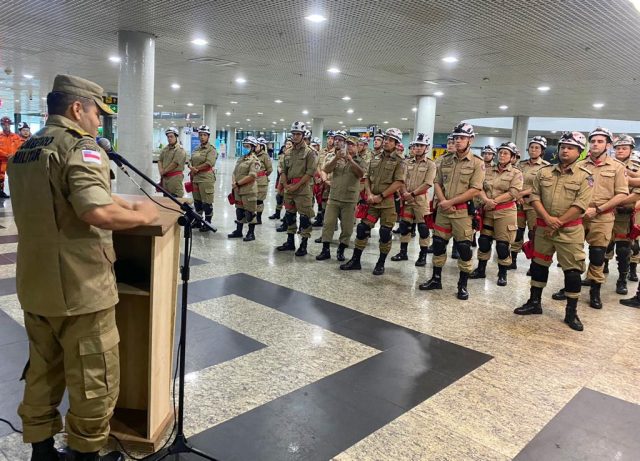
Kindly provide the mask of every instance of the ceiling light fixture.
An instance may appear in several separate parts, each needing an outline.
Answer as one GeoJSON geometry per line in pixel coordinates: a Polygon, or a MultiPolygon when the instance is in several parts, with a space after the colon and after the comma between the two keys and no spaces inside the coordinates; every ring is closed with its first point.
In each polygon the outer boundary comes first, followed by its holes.
{"type": "Polygon", "coordinates": [[[242,77],[239,77],[235,79],[235,82],[239,84],[243,84],[247,82],[247,80],[246,79],[242,77]]]}
{"type": "Polygon", "coordinates": [[[356,121],[361,121],[364,119],[360,117],[356,119],[358,120],[356,121]]]}
{"type": "Polygon", "coordinates": [[[337,123],[342,124],[343,124],[343,121],[340,121],[337,123]]]}
{"type": "Polygon", "coordinates": [[[350,101],[351,99],[351,97],[347,96],[345,96],[341,99],[345,101],[350,101]]]}
{"type": "Polygon", "coordinates": [[[303,116],[304,115],[308,115],[309,113],[309,111],[305,109],[305,110],[302,111],[303,116]]]}
{"type": "Polygon", "coordinates": [[[406,117],[401,118],[402,121],[406,121],[409,119],[406,117]]]}
{"type": "Polygon", "coordinates": [[[227,116],[230,116],[231,114],[231,112],[225,112],[226,117],[227,116]]]}
{"type": "Polygon", "coordinates": [[[249,122],[252,120],[248,118],[247,117],[246,121],[249,122]]]}
{"type": "Polygon", "coordinates": [[[506,105],[503,105],[499,106],[499,109],[503,110],[507,110],[508,108],[508,106],[506,105]]]}
{"type": "Polygon", "coordinates": [[[438,83],[434,81],[429,80],[425,80],[424,83],[427,83],[433,85],[438,85],[438,83]]]}
{"type": "Polygon", "coordinates": [[[33,75],[29,74],[24,74],[23,77],[27,79],[33,79],[34,77],[33,75]]]}
{"type": "Polygon", "coordinates": [[[234,104],[234,105],[239,103],[236,101],[230,101],[230,104],[234,104]]]}
{"type": "Polygon", "coordinates": [[[604,107],[604,103],[594,103],[593,106],[594,108],[599,109],[603,107],[604,107]]]}
{"type": "Polygon", "coordinates": [[[286,120],[282,118],[278,120],[281,122],[284,122],[286,120]]]}
{"type": "Polygon", "coordinates": [[[417,112],[417,107],[414,107],[410,110],[412,110],[412,112],[417,112]]]}
{"type": "Polygon", "coordinates": [[[459,61],[459,59],[457,57],[453,56],[448,56],[443,58],[442,57],[442,61],[448,63],[454,63],[459,61]]]}
{"type": "Polygon", "coordinates": [[[337,74],[341,72],[340,68],[332,67],[328,69],[327,68],[327,72],[334,74],[337,74]]]}
{"type": "Polygon", "coordinates": [[[112,62],[115,63],[119,63],[121,62],[121,58],[118,56],[111,56],[107,59],[112,62]]]}
{"type": "Polygon", "coordinates": [[[191,43],[198,46],[203,46],[208,44],[208,41],[202,38],[197,38],[193,40],[192,39],[191,43]]]}
{"type": "Polygon", "coordinates": [[[171,83],[171,88],[177,90],[178,88],[179,90],[181,86],[177,83],[173,83],[172,85],[171,83]]]}
{"type": "Polygon", "coordinates": [[[282,100],[278,99],[274,101],[275,103],[279,104],[283,102],[282,100]]]}
{"type": "Polygon", "coordinates": [[[257,115],[263,115],[263,112],[257,112],[257,115]]]}
{"type": "Polygon", "coordinates": [[[640,12],[640,0],[630,0],[630,1],[634,7],[635,7],[638,12],[640,12]]]}
{"type": "Polygon", "coordinates": [[[353,114],[354,112],[354,110],[350,108],[350,109],[347,110],[348,115],[349,114],[353,114]]]}
{"type": "Polygon", "coordinates": [[[438,96],[443,96],[444,94],[445,93],[441,91],[437,91],[433,93],[434,95],[440,97],[438,96]]]}
{"type": "Polygon", "coordinates": [[[537,89],[541,92],[546,92],[550,90],[550,87],[548,86],[539,86],[537,89]]]}
{"type": "Polygon", "coordinates": [[[326,21],[326,17],[323,16],[318,14],[312,14],[307,16],[306,15],[305,19],[311,22],[316,23],[321,23],[325,21],[326,21]]]}
{"type": "Polygon", "coordinates": [[[385,124],[386,124],[390,123],[387,121],[382,122],[385,124]]]}
{"type": "Polygon", "coordinates": [[[186,104],[188,105],[186,106],[192,107],[194,104],[190,102],[186,104]]]}

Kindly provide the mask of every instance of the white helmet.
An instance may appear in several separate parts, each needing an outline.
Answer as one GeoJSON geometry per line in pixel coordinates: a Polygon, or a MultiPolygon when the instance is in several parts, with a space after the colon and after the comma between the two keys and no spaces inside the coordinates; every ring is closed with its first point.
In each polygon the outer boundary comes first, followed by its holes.
{"type": "Polygon", "coordinates": [[[540,145],[543,151],[547,148],[547,140],[545,137],[541,136],[535,136],[529,141],[528,146],[535,143],[540,145]]]}
{"type": "Polygon", "coordinates": [[[614,141],[613,146],[614,148],[620,146],[627,145],[631,146],[632,151],[635,148],[636,144],[635,143],[635,139],[631,136],[626,134],[622,134],[614,141]]]}
{"type": "Polygon", "coordinates": [[[587,142],[585,137],[582,133],[577,131],[571,132],[563,132],[561,137],[558,143],[558,149],[563,144],[572,145],[578,147],[582,152],[586,146],[586,142],[587,142]]]}
{"type": "Polygon", "coordinates": [[[505,142],[500,145],[497,149],[498,153],[501,149],[505,149],[509,151],[510,151],[512,156],[516,155],[520,155],[517,147],[514,143],[509,141],[510,142],[505,142]]]}
{"type": "Polygon", "coordinates": [[[297,121],[296,121],[292,123],[290,131],[291,133],[298,132],[305,133],[306,131],[306,126],[303,122],[297,121]]]}
{"type": "Polygon", "coordinates": [[[304,139],[311,139],[311,131],[307,130],[305,130],[304,137],[304,139]]]}
{"type": "Polygon", "coordinates": [[[413,145],[423,145],[427,146],[431,145],[429,137],[426,134],[422,133],[418,133],[414,141],[410,144],[410,148],[413,145]]]}
{"type": "Polygon", "coordinates": [[[251,136],[250,136],[243,138],[242,144],[249,144],[253,146],[257,146],[258,145],[258,141],[255,137],[251,136]]]}
{"type": "Polygon", "coordinates": [[[25,128],[30,128],[28,124],[25,122],[19,122],[17,126],[17,130],[19,131],[25,128]]]}
{"type": "Polygon", "coordinates": [[[591,140],[592,137],[597,135],[601,135],[606,137],[610,143],[613,142],[613,136],[610,130],[606,128],[602,127],[597,127],[589,133],[588,139],[591,140]]]}
{"type": "Polygon", "coordinates": [[[401,143],[402,141],[402,131],[396,128],[390,128],[388,129],[387,129],[384,135],[384,137],[388,137],[394,139],[396,142],[401,143]]]}
{"type": "Polygon", "coordinates": [[[345,140],[347,139],[347,135],[346,131],[342,130],[336,130],[334,134],[334,139],[338,138],[339,137],[345,140]]]}
{"type": "Polygon", "coordinates": [[[461,123],[457,125],[456,125],[453,130],[451,134],[454,136],[475,137],[475,134],[473,126],[467,123],[461,123]]]}
{"type": "Polygon", "coordinates": [[[206,125],[201,125],[197,130],[198,133],[205,133],[210,135],[211,133],[210,127],[206,125]]]}
{"type": "Polygon", "coordinates": [[[268,141],[263,137],[259,137],[258,139],[257,137],[257,143],[262,146],[266,146],[268,145],[268,141]]]}
{"type": "Polygon", "coordinates": [[[492,153],[490,154],[494,155],[496,154],[496,150],[493,146],[489,145],[485,145],[482,150],[481,153],[483,154],[488,153],[492,153]]]}
{"type": "Polygon", "coordinates": [[[320,138],[317,137],[313,137],[310,144],[321,145],[321,141],[320,138]]]}
{"type": "Polygon", "coordinates": [[[381,129],[378,129],[375,134],[374,136],[374,140],[376,138],[384,138],[384,134],[381,129]]]}
{"type": "Polygon", "coordinates": [[[177,137],[179,136],[179,132],[177,128],[175,127],[170,127],[165,130],[165,135],[172,133],[177,137]]]}

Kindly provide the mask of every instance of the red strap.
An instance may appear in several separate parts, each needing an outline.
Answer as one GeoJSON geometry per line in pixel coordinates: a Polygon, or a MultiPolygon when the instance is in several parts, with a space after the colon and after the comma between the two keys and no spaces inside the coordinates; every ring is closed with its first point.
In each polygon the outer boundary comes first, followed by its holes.
{"type": "Polygon", "coordinates": [[[284,206],[284,208],[288,210],[293,209],[296,207],[294,206],[296,205],[292,204],[285,203],[284,206]]]}
{"type": "Polygon", "coordinates": [[[510,201],[512,202],[507,202],[498,204],[496,205],[493,211],[498,211],[504,209],[511,208],[515,206],[515,201],[510,201]]]}
{"type": "Polygon", "coordinates": [[[545,255],[538,252],[534,249],[532,254],[533,258],[537,258],[546,261],[552,261],[553,257],[552,255],[545,255]]]}
{"type": "Polygon", "coordinates": [[[466,203],[463,203],[452,206],[457,210],[462,210],[462,209],[466,210],[467,209],[467,205],[466,203]]]}
{"type": "Polygon", "coordinates": [[[184,173],[181,171],[172,171],[174,172],[165,173],[164,172],[163,177],[167,178],[170,177],[179,176],[177,175],[181,175],[184,173]]]}
{"type": "Polygon", "coordinates": [[[438,225],[434,223],[433,228],[435,230],[444,233],[448,234],[452,232],[452,229],[450,228],[445,228],[438,225]]]}
{"type": "Polygon", "coordinates": [[[614,234],[614,237],[617,239],[626,239],[628,238],[628,234],[624,233],[626,234],[614,234]]]}
{"type": "Polygon", "coordinates": [[[365,219],[375,224],[377,221],[379,219],[373,216],[368,214],[365,219]]]}
{"type": "Polygon", "coordinates": [[[414,218],[415,220],[415,215],[403,212],[403,213],[400,214],[400,218],[401,217],[413,220],[414,218]]]}
{"type": "Polygon", "coordinates": [[[257,177],[263,177],[267,176],[267,172],[265,171],[260,171],[257,173],[257,177]]]}
{"type": "Polygon", "coordinates": [[[296,184],[300,182],[302,178],[298,177],[300,178],[294,178],[288,179],[288,184],[296,184]]]}
{"type": "Polygon", "coordinates": [[[518,211],[517,213],[517,217],[522,218],[526,218],[526,212],[522,211],[518,211]]]}
{"type": "Polygon", "coordinates": [[[365,183],[365,178],[360,178],[360,182],[361,184],[365,183]]]}

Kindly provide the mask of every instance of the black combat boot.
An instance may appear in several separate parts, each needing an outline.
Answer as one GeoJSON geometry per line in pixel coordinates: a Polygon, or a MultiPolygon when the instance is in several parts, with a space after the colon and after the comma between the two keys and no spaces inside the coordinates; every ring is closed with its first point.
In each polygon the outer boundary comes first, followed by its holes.
{"type": "Polygon", "coordinates": [[[303,256],[307,255],[307,244],[308,238],[303,237],[297,251],[295,252],[295,256],[303,256]]]}
{"type": "Polygon", "coordinates": [[[507,271],[510,266],[502,265],[499,264],[498,267],[499,271],[498,272],[498,276],[497,285],[500,286],[506,286],[507,284],[507,271]]]}
{"type": "Polygon", "coordinates": [[[346,260],[344,255],[344,251],[347,247],[347,245],[340,243],[337,250],[337,260],[342,262],[346,260]]]}
{"type": "Polygon", "coordinates": [[[246,241],[251,241],[255,240],[255,233],[254,235],[255,224],[249,224],[248,227],[249,227],[248,231],[246,235],[243,239],[243,241],[248,242],[246,241]]]}
{"type": "Polygon", "coordinates": [[[373,275],[380,275],[384,274],[385,270],[385,262],[388,254],[380,253],[379,258],[377,262],[373,271],[373,275]]]}
{"type": "Polygon", "coordinates": [[[361,259],[362,249],[354,248],[352,257],[349,261],[344,264],[340,265],[340,270],[361,270],[360,257],[361,259]]]}
{"type": "Polygon", "coordinates": [[[630,307],[636,308],[640,308],[640,285],[639,288],[634,297],[626,299],[619,300],[620,304],[630,307]]]}
{"type": "Polygon", "coordinates": [[[329,259],[331,258],[330,249],[330,243],[328,242],[324,242],[323,244],[323,248],[320,254],[316,256],[316,260],[320,261],[324,260],[329,259]]]}
{"type": "Polygon", "coordinates": [[[281,217],[281,211],[280,209],[276,209],[276,210],[273,214],[268,217],[268,219],[273,220],[282,218],[281,217]]]}
{"type": "Polygon", "coordinates": [[[539,287],[532,286],[530,289],[530,297],[528,301],[523,305],[515,309],[514,313],[518,315],[523,315],[542,314],[541,297],[543,289],[539,287]]]}
{"type": "Polygon", "coordinates": [[[284,221],[276,228],[276,232],[286,232],[288,229],[288,224],[284,221]]]}
{"type": "Polygon", "coordinates": [[[517,262],[518,252],[511,251],[511,257],[512,261],[510,265],[505,267],[507,267],[507,270],[516,270],[517,268],[517,262]]]}
{"type": "Polygon", "coordinates": [[[480,260],[479,259],[477,268],[473,270],[469,276],[472,279],[477,279],[486,278],[486,272],[485,274],[487,264],[487,260],[480,260]]]}
{"type": "Polygon", "coordinates": [[[628,280],[631,281],[638,281],[637,268],[637,263],[630,263],[629,268],[628,280]]]}
{"type": "Polygon", "coordinates": [[[243,223],[237,223],[236,225],[236,229],[232,233],[228,234],[228,238],[232,239],[237,238],[242,238],[243,236],[243,223]]]}
{"type": "Polygon", "coordinates": [[[293,233],[289,233],[288,235],[287,233],[287,241],[283,244],[282,245],[277,247],[276,250],[279,251],[294,251],[295,249],[295,236],[293,233]]]}
{"type": "Polygon", "coordinates": [[[429,290],[442,289],[441,274],[443,268],[434,266],[433,269],[433,273],[432,278],[424,283],[419,285],[419,290],[429,290]]]}
{"type": "Polygon", "coordinates": [[[601,284],[594,283],[591,285],[589,294],[590,296],[590,307],[597,309],[602,309],[603,305],[601,300],[600,293],[601,284]]]}
{"type": "Polygon", "coordinates": [[[429,245],[426,249],[427,254],[433,253],[433,246],[431,245],[429,245]]]}
{"type": "Polygon", "coordinates": [[[420,251],[419,256],[415,263],[416,268],[417,267],[422,267],[426,265],[427,251],[428,247],[420,247],[420,251]]]}
{"type": "Polygon", "coordinates": [[[124,461],[124,455],[118,451],[114,451],[109,453],[105,455],[99,455],[99,452],[83,453],[71,450],[67,459],[70,461],[124,461]]]}
{"type": "Polygon", "coordinates": [[[401,242],[401,247],[399,253],[392,257],[391,258],[392,261],[403,261],[408,260],[408,256],[407,252],[408,246],[408,242],[401,242]]]}
{"type": "Polygon", "coordinates": [[[460,272],[458,283],[458,287],[457,298],[461,300],[468,300],[469,294],[467,288],[467,282],[469,277],[469,273],[464,272],[460,272]]]}
{"type": "Polygon", "coordinates": [[[557,300],[565,300],[567,299],[564,288],[563,288],[558,291],[552,294],[552,299],[557,300]]]}
{"type": "Polygon", "coordinates": [[[627,278],[628,274],[623,272],[619,273],[619,277],[616,283],[616,293],[621,295],[625,295],[628,294],[627,282],[627,278]]]}
{"type": "Polygon", "coordinates": [[[577,306],[578,298],[567,298],[564,322],[568,324],[571,329],[578,331],[583,331],[583,325],[580,320],[577,314],[577,306]]]}
{"type": "Polygon", "coordinates": [[[37,443],[32,443],[32,450],[31,461],[62,461],[66,460],[66,451],[61,451],[57,450],[54,446],[54,440],[51,436],[51,438],[45,440],[37,443]]]}
{"type": "Polygon", "coordinates": [[[459,255],[457,245],[454,239],[452,246],[452,250],[451,257],[453,259],[459,259],[459,255]]]}
{"type": "Polygon", "coordinates": [[[591,286],[592,284],[592,283],[591,279],[586,278],[582,280],[581,281],[581,286],[591,286]]]}
{"type": "Polygon", "coordinates": [[[313,227],[322,227],[323,225],[324,210],[319,210],[317,215],[316,218],[312,224],[313,227]]]}
{"type": "Polygon", "coordinates": [[[262,213],[261,211],[256,213],[256,223],[257,225],[261,225],[262,223],[262,215],[263,211],[262,213]]]}

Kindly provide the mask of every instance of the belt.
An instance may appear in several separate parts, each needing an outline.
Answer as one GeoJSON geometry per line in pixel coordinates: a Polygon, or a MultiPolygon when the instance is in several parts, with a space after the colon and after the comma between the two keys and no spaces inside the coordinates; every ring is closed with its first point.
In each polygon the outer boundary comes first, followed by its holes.
{"type": "Polygon", "coordinates": [[[257,177],[263,177],[267,176],[267,172],[265,171],[260,171],[257,173],[257,177]]]}
{"type": "Polygon", "coordinates": [[[199,170],[198,170],[197,174],[207,172],[214,170],[213,169],[212,167],[207,165],[207,167],[203,169],[199,170]]]}
{"type": "Polygon", "coordinates": [[[172,171],[174,172],[165,173],[164,172],[163,177],[167,178],[170,177],[179,176],[177,175],[181,175],[184,173],[181,171],[172,171]]]}
{"type": "MultiPolygon", "coordinates": [[[[575,227],[581,225],[582,225],[583,221],[581,217],[577,219],[566,223],[561,226],[563,228],[575,227]]],[[[548,227],[546,223],[543,219],[537,217],[536,222],[536,226],[541,227],[548,227]]]]}
{"type": "Polygon", "coordinates": [[[361,184],[365,183],[365,178],[360,178],[360,180],[359,180],[361,184]]]}
{"type": "Polygon", "coordinates": [[[453,208],[455,208],[457,210],[465,210],[467,209],[467,205],[466,203],[462,203],[460,204],[454,205],[453,208]]]}
{"type": "Polygon", "coordinates": [[[288,184],[296,184],[300,182],[302,178],[290,178],[292,179],[288,179],[288,184]]]}
{"type": "Polygon", "coordinates": [[[509,202],[501,203],[496,205],[493,211],[498,211],[504,209],[512,208],[515,204],[515,201],[511,201],[509,202]]]}

